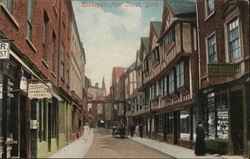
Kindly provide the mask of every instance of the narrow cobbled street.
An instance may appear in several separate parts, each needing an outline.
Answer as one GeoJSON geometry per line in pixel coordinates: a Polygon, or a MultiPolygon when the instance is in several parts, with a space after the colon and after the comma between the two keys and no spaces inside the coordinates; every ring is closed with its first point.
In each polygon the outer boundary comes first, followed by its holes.
{"type": "Polygon", "coordinates": [[[162,153],[152,149],[146,147],[126,138],[124,139],[119,138],[121,137],[112,137],[110,129],[106,129],[100,128],[94,130],[94,139],[93,143],[88,152],[84,157],[87,158],[170,158],[170,157],[162,153]]]}

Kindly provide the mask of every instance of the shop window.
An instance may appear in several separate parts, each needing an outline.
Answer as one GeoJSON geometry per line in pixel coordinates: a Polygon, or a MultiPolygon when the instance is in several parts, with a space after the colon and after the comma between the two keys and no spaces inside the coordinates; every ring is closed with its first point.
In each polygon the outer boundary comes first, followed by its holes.
{"type": "Polygon", "coordinates": [[[199,119],[198,108],[193,108],[193,118],[192,122],[193,124],[193,139],[196,139],[196,128],[198,124],[199,119]]]}
{"type": "Polygon", "coordinates": [[[239,25],[239,21],[237,17],[236,19],[232,20],[228,25],[228,41],[229,51],[230,61],[232,61],[236,59],[240,58],[241,54],[240,49],[240,42],[239,25]]]}
{"type": "Polygon", "coordinates": [[[166,133],[168,134],[172,134],[173,132],[173,113],[168,113],[166,116],[166,133]]]}
{"type": "Polygon", "coordinates": [[[207,134],[208,138],[228,138],[228,113],[227,102],[226,104],[227,98],[226,93],[218,93],[218,95],[215,95],[215,93],[210,93],[207,98],[206,119],[207,117],[207,134]]]}
{"type": "Polygon", "coordinates": [[[190,136],[190,112],[189,110],[184,110],[180,111],[180,138],[184,140],[189,140],[190,136]]]}
{"type": "Polygon", "coordinates": [[[40,141],[46,141],[46,137],[47,133],[46,134],[47,126],[47,106],[48,104],[46,99],[43,99],[39,100],[39,135],[40,141]]]}
{"type": "Polygon", "coordinates": [[[51,108],[50,111],[51,119],[50,124],[51,122],[51,131],[50,129],[51,136],[50,134],[51,138],[56,138],[57,130],[57,122],[58,114],[57,116],[58,112],[58,103],[57,99],[53,97],[52,100],[51,108]]]}
{"type": "Polygon", "coordinates": [[[0,76],[0,124],[1,122],[0,127],[0,141],[2,139],[3,135],[2,134],[3,126],[2,122],[3,124],[3,77],[1,73],[0,76]]]}
{"type": "Polygon", "coordinates": [[[215,118],[215,97],[213,93],[211,96],[209,96],[207,100],[208,100],[207,103],[207,116],[208,120],[207,118],[208,122],[208,138],[215,138],[215,132],[216,130],[215,121],[216,123],[215,118]]]}
{"type": "Polygon", "coordinates": [[[156,124],[157,122],[156,127],[157,131],[156,129],[157,133],[163,133],[163,124],[164,120],[163,119],[163,115],[160,115],[156,116],[156,124]]]}
{"type": "Polygon", "coordinates": [[[226,100],[226,94],[221,94],[215,97],[218,97],[218,99],[216,103],[217,107],[216,105],[217,121],[218,119],[217,124],[217,135],[215,135],[219,138],[228,138],[228,110],[226,100]]]}

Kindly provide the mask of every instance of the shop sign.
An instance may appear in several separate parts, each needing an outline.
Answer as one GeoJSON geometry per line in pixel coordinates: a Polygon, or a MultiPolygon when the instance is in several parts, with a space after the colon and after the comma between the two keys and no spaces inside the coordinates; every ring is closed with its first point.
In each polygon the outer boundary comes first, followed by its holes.
{"type": "Polygon", "coordinates": [[[35,98],[36,99],[51,98],[52,96],[51,92],[50,91],[50,84],[46,85],[43,83],[39,83],[33,84],[35,83],[30,83],[28,86],[28,97],[31,99],[35,98]]]}
{"type": "Polygon", "coordinates": [[[24,91],[25,92],[27,92],[27,78],[23,76],[21,78],[20,85],[20,89],[24,91]]]}
{"type": "Polygon", "coordinates": [[[38,129],[39,125],[39,122],[36,120],[30,120],[30,129],[38,129]]]}
{"type": "Polygon", "coordinates": [[[9,59],[9,43],[7,42],[0,42],[0,59],[9,59]]]}
{"type": "Polygon", "coordinates": [[[232,64],[209,64],[208,67],[208,76],[211,77],[233,77],[234,75],[234,65],[232,64]]]}

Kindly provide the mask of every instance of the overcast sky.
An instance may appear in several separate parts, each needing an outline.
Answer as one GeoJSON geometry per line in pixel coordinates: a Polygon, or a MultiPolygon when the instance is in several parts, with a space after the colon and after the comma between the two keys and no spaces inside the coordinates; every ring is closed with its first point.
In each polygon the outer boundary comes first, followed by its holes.
{"type": "Polygon", "coordinates": [[[139,48],[140,42],[140,37],[149,36],[149,25],[150,21],[161,21],[162,11],[162,0],[129,0],[125,1],[121,0],[75,0],[73,4],[75,15],[81,40],[85,49],[86,59],[86,75],[90,78],[93,86],[98,81],[100,86],[103,77],[105,78],[106,86],[109,93],[112,75],[112,68],[118,66],[127,67],[135,61],[136,56],[136,52],[139,48]]]}

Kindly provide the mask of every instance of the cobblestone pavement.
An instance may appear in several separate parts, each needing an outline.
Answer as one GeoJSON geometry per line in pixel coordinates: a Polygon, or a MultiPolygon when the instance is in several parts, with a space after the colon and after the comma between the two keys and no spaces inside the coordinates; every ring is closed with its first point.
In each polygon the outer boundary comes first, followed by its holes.
{"type": "Polygon", "coordinates": [[[99,128],[100,129],[95,129],[95,131],[93,143],[86,155],[83,157],[88,158],[170,158],[170,157],[162,153],[152,149],[146,147],[132,141],[128,139],[122,139],[118,137],[112,137],[111,132],[111,131],[112,130],[99,128]]]}

